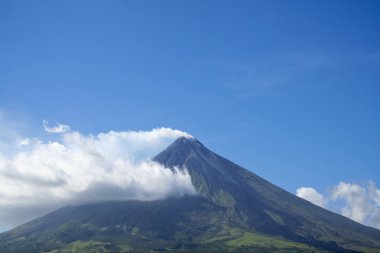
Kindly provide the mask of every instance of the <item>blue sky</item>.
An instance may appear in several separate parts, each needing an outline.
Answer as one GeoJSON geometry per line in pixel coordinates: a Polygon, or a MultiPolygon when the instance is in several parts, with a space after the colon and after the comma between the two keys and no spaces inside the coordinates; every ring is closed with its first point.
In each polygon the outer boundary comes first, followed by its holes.
{"type": "Polygon", "coordinates": [[[380,3],[376,1],[90,1],[0,1],[0,107],[16,118],[29,122],[23,131],[38,134],[44,120],[69,124],[71,128],[88,134],[116,130],[149,130],[156,127],[169,127],[190,133],[212,150],[291,192],[302,186],[309,186],[323,192],[342,181],[362,184],[371,180],[380,185],[380,3]]]}

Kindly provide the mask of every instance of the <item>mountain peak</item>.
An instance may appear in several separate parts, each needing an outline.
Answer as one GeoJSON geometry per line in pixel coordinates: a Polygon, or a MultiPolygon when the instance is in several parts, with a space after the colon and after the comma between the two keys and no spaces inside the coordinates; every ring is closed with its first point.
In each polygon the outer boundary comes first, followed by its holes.
{"type": "Polygon", "coordinates": [[[205,148],[204,145],[195,138],[193,137],[180,137],[171,144],[167,149],[171,148],[190,148],[192,149],[205,148]]]}
{"type": "Polygon", "coordinates": [[[152,159],[168,167],[176,167],[183,168],[189,160],[195,160],[199,161],[204,159],[215,155],[212,151],[208,150],[201,142],[199,142],[196,138],[180,137],[169,146],[163,151],[152,159]]]}
{"type": "Polygon", "coordinates": [[[194,138],[189,138],[181,137],[174,142],[167,148],[155,157],[152,159],[168,168],[173,168],[186,169],[190,174],[192,182],[196,189],[200,194],[209,198],[213,199],[218,192],[226,185],[232,185],[236,186],[240,184],[236,180],[237,174],[242,168],[233,163],[225,158],[221,157],[205,147],[201,142],[194,138]]]}

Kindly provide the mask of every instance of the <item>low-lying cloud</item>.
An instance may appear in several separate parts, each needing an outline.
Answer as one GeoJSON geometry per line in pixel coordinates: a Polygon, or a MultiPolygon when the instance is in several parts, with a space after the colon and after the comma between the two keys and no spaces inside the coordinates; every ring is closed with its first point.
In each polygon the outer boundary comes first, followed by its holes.
{"type": "Polygon", "coordinates": [[[324,207],[333,211],[337,211],[341,214],[357,222],[380,229],[380,190],[378,189],[373,181],[369,181],[367,185],[362,185],[353,183],[341,182],[332,188],[328,193],[324,195],[315,190],[314,188],[302,187],[296,190],[296,195],[322,207],[324,207]]]}
{"type": "Polygon", "coordinates": [[[75,131],[70,131],[70,127],[63,125],[48,127],[47,122],[43,121],[44,129],[50,133],[60,133],[51,141],[43,141],[38,138],[28,138],[20,141],[18,149],[10,155],[0,154],[0,227],[7,228],[14,226],[65,205],[115,200],[154,200],[173,196],[192,195],[196,192],[191,182],[191,178],[186,170],[171,170],[149,159],[167,147],[171,142],[180,137],[192,137],[186,133],[168,128],[160,128],[149,131],[125,131],[121,132],[113,131],[91,135],[85,135],[75,131]]]}

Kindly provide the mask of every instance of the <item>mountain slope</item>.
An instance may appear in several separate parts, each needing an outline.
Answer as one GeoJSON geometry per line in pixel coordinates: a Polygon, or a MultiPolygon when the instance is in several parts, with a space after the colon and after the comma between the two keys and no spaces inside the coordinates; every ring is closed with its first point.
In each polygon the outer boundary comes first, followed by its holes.
{"type": "Polygon", "coordinates": [[[181,198],[172,198],[156,201],[133,201],[113,202],[62,208],[41,218],[35,220],[1,235],[0,240],[0,252],[130,252],[175,251],[184,252],[267,252],[274,249],[278,252],[324,252],[308,245],[248,231],[232,225],[226,214],[226,208],[215,205],[204,197],[196,196],[190,196],[181,198]]]}
{"type": "Polygon", "coordinates": [[[332,250],[339,250],[343,247],[357,249],[364,247],[372,247],[380,249],[380,231],[373,228],[367,227],[341,216],[314,205],[287,192],[226,159],[219,156],[206,148],[196,139],[180,138],[165,150],[154,158],[154,160],[168,167],[186,168],[190,173],[194,185],[200,194],[217,204],[231,208],[238,217],[243,225],[263,233],[282,236],[288,239],[306,243],[332,250]]]}
{"type": "Polygon", "coordinates": [[[195,139],[180,138],[153,159],[169,168],[187,169],[191,176],[192,182],[200,195],[154,201],[131,201],[111,202],[61,208],[54,212],[0,235],[0,252],[149,252],[153,251],[204,252],[374,252],[380,252],[380,231],[361,225],[346,218],[323,209],[293,195],[281,189],[248,171],[210,151],[195,139]]]}

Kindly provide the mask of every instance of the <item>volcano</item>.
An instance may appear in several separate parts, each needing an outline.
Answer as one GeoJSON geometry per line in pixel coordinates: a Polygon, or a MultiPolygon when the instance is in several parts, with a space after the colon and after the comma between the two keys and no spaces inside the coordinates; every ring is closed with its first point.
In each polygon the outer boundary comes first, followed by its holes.
{"type": "Polygon", "coordinates": [[[0,252],[108,252],[112,253],[121,252],[380,252],[380,230],[362,225],[342,216],[324,209],[298,197],[274,185],[253,173],[214,153],[205,147],[196,139],[182,137],[152,159],[170,169],[186,169],[198,194],[194,196],[175,197],[152,201],[117,201],[64,207],[47,215],[24,224],[0,235],[0,252]]]}

